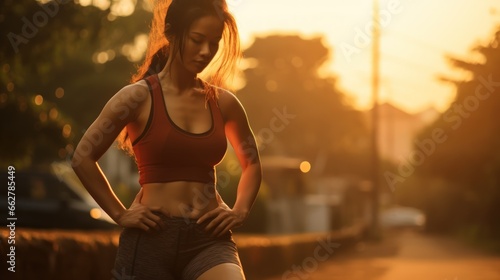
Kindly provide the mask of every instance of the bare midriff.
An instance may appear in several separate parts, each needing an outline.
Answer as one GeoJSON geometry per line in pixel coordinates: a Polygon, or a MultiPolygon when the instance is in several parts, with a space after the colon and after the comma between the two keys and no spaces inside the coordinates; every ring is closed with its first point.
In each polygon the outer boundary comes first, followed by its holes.
{"type": "Polygon", "coordinates": [[[196,219],[202,216],[206,213],[218,207],[218,200],[215,191],[214,185],[200,182],[179,181],[174,182],[156,183],[147,183],[142,186],[143,190],[142,204],[151,207],[161,207],[161,212],[165,215],[192,219],[196,219]]]}

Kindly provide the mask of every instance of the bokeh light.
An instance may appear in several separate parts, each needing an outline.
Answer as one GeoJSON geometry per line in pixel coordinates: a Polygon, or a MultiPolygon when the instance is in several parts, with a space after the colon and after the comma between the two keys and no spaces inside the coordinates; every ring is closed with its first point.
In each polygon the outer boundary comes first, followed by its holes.
{"type": "Polygon", "coordinates": [[[308,161],[304,161],[300,163],[300,168],[301,172],[306,173],[308,173],[311,169],[311,165],[308,161]]]}
{"type": "Polygon", "coordinates": [[[10,82],[7,84],[7,89],[10,93],[11,92],[14,90],[14,83],[10,82]]]}
{"type": "Polygon", "coordinates": [[[44,98],[43,100],[43,96],[39,95],[36,95],[34,100],[35,104],[39,106],[43,104],[44,98]]]}
{"type": "Polygon", "coordinates": [[[58,115],[58,110],[56,108],[52,108],[49,112],[49,115],[50,119],[54,120],[57,119],[58,115]]]}
{"type": "Polygon", "coordinates": [[[62,132],[63,137],[67,138],[69,137],[71,133],[71,129],[72,129],[70,125],[69,124],[65,124],[67,125],[64,125],[62,132]]]}
{"type": "Polygon", "coordinates": [[[97,208],[94,208],[90,210],[90,216],[95,219],[99,219],[102,215],[101,210],[97,208]]]}
{"type": "Polygon", "coordinates": [[[59,87],[60,88],[57,88],[55,92],[55,96],[58,98],[63,98],[65,93],[63,88],[59,87]]]}

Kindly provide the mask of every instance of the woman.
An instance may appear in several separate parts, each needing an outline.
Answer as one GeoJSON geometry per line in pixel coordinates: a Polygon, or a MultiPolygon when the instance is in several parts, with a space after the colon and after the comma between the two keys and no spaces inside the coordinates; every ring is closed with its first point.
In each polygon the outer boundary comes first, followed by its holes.
{"type": "Polygon", "coordinates": [[[230,230],[244,223],[258,192],[261,178],[261,169],[257,146],[243,107],[233,94],[220,88],[225,75],[231,71],[240,53],[237,29],[233,18],[229,13],[225,1],[203,0],[175,0],[164,3],[159,2],[155,8],[150,40],[145,61],[130,85],[124,87],[111,98],[80,141],[72,160],[73,168],[89,192],[104,210],[122,227],[113,276],[119,279],[163,279],[232,280],[245,279],[230,230]],[[96,162],[117,138],[121,145],[135,156],[139,171],[141,188],[130,208],[126,209],[116,197],[96,162]],[[228,140],[233,147],[243,170],[238,186],[237,198],[233,208],[228,207],[216,191],[215,166],[224,158],[228,140]],[[197,76],[210,64],[215,71],[210,72],[210,82],[206,82],[197,76]],[[220,39],[224,44],[218,60],[213,57],[218,53],[220,39]]]}

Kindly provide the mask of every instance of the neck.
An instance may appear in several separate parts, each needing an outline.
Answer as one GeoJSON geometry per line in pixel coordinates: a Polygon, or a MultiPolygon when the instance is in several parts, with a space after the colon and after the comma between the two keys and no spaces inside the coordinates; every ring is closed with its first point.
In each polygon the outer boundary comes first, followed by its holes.
{"type": "Polygon", "coordinates": [[[169,86],[174,88],[178,90],[178,92],[182,92],[188,89],[193,88],[197,86],[197,75],[190,72],[186,70],[178,59],[173,59],[171,62],[170,58],[166,65],[160,73],[158,73],[160,80],[165,81],[169,86]]]}

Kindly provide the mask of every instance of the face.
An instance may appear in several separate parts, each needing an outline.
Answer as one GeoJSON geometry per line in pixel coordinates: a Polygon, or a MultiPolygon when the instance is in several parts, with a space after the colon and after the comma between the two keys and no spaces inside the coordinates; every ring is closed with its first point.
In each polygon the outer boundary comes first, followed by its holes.
{"type": "Polygon", "coordinates": [[[185,38],[184,49],[182,63],[187,70],[193,73],[200,73],[210,62],[216,54],[219,48],[219,43],[222,37],[223,28],[224,28],[223,22],[214,16],[205,16],[193,22],[185,38]]]}

